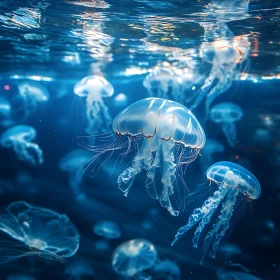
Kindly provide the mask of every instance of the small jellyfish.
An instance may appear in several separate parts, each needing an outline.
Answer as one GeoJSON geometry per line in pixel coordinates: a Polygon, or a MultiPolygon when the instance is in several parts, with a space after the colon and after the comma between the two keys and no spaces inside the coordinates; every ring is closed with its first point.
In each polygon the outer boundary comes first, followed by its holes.
{"type": "Polygon", "coordinates": [[[23,101],[24,105],[24,113],[25,117],[26,117],[35,112],[36,108],[37,110],[38,103],[44,103],[48,101],[49,99],[49,93],[47,89],[41,84],[35,81],[26,81],[18,84],[19,96],[23,101]]]}
{"type": "Polygon", "coordinates": [[[62,157],[59,164],[59,168],[64,171],[68,172],[69,176],[68,179],[69,185],[73,192],[77,197],[78,198],[82,197],[80,189],[82,184],[84,173],[80,171],[81,166],[82,166],[91,159],[92,156],[86,151],[81,149],[76,149],[71,151],[62,157]]]}
{"type": "Polygon", "coordinates": [[[86,132],[89,134],[96,134],[100,131],[103,132],[111,126],[112,120],[108,108],[105,104],[103,99],[110,97],[114,94],[114,89],[112,85],[103,77],[95,75],[90,75],[92,76],[87,76],[77,83],[74,87],[74,93],[78,96],[86,98],[86,113],[88,125],[87,124],[86,132]]]}
{"type": "Polygon", "coordinates": [[[2,241],[0,250],[1,254],[0,261],[2,263],[13,261],[20,258],[33,255],[37,255],[47,260],[57,260],[63,262],[64,258],[69,258],[75,254],[79,247],[80,236],[78,231],[67,216],[48,209],[29,205],[29,204],[23,201],[11,203],[6,209],[5,213],[0,215],[0,230],[8,235],[16,241],[10,242],[2,241]],[[7,250],[6,256],[5,254],[5,250],[7,250]]]}
{"type": "Polygon", "coordinates": [[[13,122],[11,114],[12,113],[12,109],[11,105],[5,98],[1,97],[0,98],[0,125],[5,126],[10,126],[14,124],[14,120],[13,122]]]}
{"type": "Polygon", "coordinates": [[[220,124],[229,144],[229,145],[234,146],[236,143],[236,129],[235,122],[239,121],[243,116],[243,111],[239,105],[229,102],[224,102],[222,103],[216,104],[216,105],[212,107],[210,114],[210,119],[214,122],[220,124]]]}
{"type": "Polygon", "coordinates": [[[147,173],[145,186],[149,195],[160,202],[161,206],[167,208],[172,215],[178,215],[180,206],[176,198],[175,199],[177,190],[180,194],[186,188],[180,188],[179,183],[184,184],[183,177],[183,166],[186,166],[196,159],[205,142],[205,134],[200,124],[191,111],[179,103],[164,99],[158,98],[148,98],[136,102],[129,106],[118,114],[113,121],[113,131],[110,138],[110,133],[105,135],[104,139],[100,138],[104,143],[100,146],[93,146],[83,142],[81,145],[95,153],[91,163],[99,159],[104,153],[108,155],[105,162],[113,155],[114,151],[118,151],[120,157],[126,157],[130,154],[135,154],[130,166],[125,169],[118,177],[118,185],[121,191],[127,196],[132,186],[136,176],[144,169],[147,173]],[[156,176],[161,174],[161,184],[156,184],[156,176]]]}
{"type": "Polygon", "coordinates": [[[247,273],[235,271],[231,272],[219,272],[217,275],[219,280],[261,280],[261,278],[259,278],[253,275],[247,273]]]}
{"type": "Polygon", "coordinates": [[[157,251],[152,243],[144,239],[134,239],[121,244],[117,247],[113,253],[112,258],[112,265],[113,269],[117,274],[122,275],[127,277],[131,277],[141,272],[154,266],[157,259],[157,251]]]}
{"type": "Polygon", "coordinates": [[[19,160],[27,162],[33,165],[39,164],[43,164],[43,152],[40,148],[38,144],[31,142],[36,136],[36,131],[33,127],[25,125],[18,125],[8,129],[1,135],[0,140],[0,146],[8,148],[13,148],[19,160]]]}
{"type": "Polygon", "coordinates": [[[191,215],[187,224],[179,229],[172,243],[172,247],[177,242],[179,238],[198,223],[199,224],[194,234],[193,240],[193,246],[196,248],[202,232],[210,222],[211,218],[221,203],[222,203],[220,214],[217,221],[213,226],[213,229],[208,232],[205,238],[204,247],[206,253],[214,238],[212,250],[209,255],[213,258],[215,258],[217,250],[222,238],[223,238],[230,225],[230,220],[233,214],[238,195],[245,196],[250,200],[257,199],[260,195],[261,191],[261,187],[256,177],[251,172],[240,166],[231,162],[223,162],[218,162],[212,165],[208,170],[206,174],[207,178],[209,181],[218,185],[218,190],[215,191],[213,195],[206,200],[200,208],[196,208],[191,215]]]}
{"type": "Polygon", "coordinates": [[[94,271],[92,267],[89,262],[88,263],[86,259],[78,259],[76,260],[71,262],[71,263],[65,270],[65,274],[69,275],[69,278],[67,278],[68,280],[72,279],[73,280],[79,280],[84,278],[82,277],[87,277],[92,276],[94,275],[94,271]]]}
{"type": "Polygon", "coordinates": [[[200,157],[200,163],[202,172],[205,173],[210,165],[212,164],[213,160],[213,154],[217,153],[221,153],[224,152],[224,145],[218,141],[213,139],[210,139],[208,138],[205,144],[201,154],[202,154],[202,157],[200,157]]]}
{"type": "Polygon", "coordinates": [[[180,269],[178,265],[174,262],[169,260],[163,260],[156,264],[153,269],[154,277],[151,279],[170,280],[179,280],[180,278],[180,269]]]}
{"type": "Polygon", "coordinates": [[[114,105],[117,107],[121,107],[127,105],[127,100],[128,100],[127,96],[123,93],[119,93],[114,99],[114,105]]]}
{"type": "Polygon", "coordinates": [[[93,229],[94,233],[100,236],[110,239],[116,239],[121,237],[121,231],[118,225],[115,223],[111,221],[104,221],[106,220],[96,223],[93,229]]]}

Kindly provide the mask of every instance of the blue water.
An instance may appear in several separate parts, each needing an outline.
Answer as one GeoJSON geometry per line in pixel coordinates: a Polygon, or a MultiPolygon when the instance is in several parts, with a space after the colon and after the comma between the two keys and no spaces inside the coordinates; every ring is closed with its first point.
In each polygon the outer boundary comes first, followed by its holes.
{"type": "MultiPolygon", "coordinates": [[[[1,43],[0,108],[0,279],[186,279],[280,279],[279,208],[280,124],[279,95],[280,60],[279,55],[279,17],[280,5],[275,1],[224,0],[218,1],[157,1],[71,0],[11,1],[3,0],[0,4],[0,39],[1,43]],[[146,191],[147,166],[143,163],[141,172],[136,176],[127,198],[118,186],[119,177],[141,153],[140,146],[154,138],[143,134],[132,135],[131,131],[140,127],[139,122],[146,119],[145,128],[153,126],[156,114],[148,114],[148,108],[140,107],[128,116],[132,124],[125,135],[119,136],[112,122],[119,113],[133,103],[146,98],[162,98],[177,102],[189,108],[205,133],[206,144],[202,148],[192,144],[194,140],[185,140],[185,150],[193,155],[194,162],[186,162],[173,184],[174,196],[170,197],[172,206],[180,211],[178,216],[173,216],[161,198],[154,199],[146,191]],[[261,187],[261,194],[256,200],[244,195],[243,187],[235,188],[239,191],[229,226],[213,259],[203,247],[205,237],[219,219],[223,205],[228,205],[232,197],[222,200],[202,233],[197,248],[193,248],[192,238],[196,229],[190,229],[171,247],[172,242],[178,229],[186,224],[195,209],[200,207],[218,188],[217,183],[207,181],[206,171],[213,164],[220,161],[233,162],[245,168],[257,178],[261,187]],[[132,244],[126,257],[125,269],[116,269],[116,259],[124,256],[118,252],[128,244],[132,244]],[[53,252],[43,241],[50,245],[71,247],[70,253],[53,252]],[[216,105],[225,102],[226,112],[213,113],[216,105]],[[23,200],[33,209],[26,214],[23,204],[10,204],[23,200]],[[73,160],[63,161],[70,152],[79,149],[73,160]],[[213,152],[212,142],[220,143],[219,151],[213,152]],[[13,205],[20,205],[15,212],[9,212],[13,205]],[[107,153],[95,158],[96,154],[107,149],[107,153]],[[128,139],[126,143],[121,153],[117,149],[128,139]],[[28,128],[17,125],[31,127],[26,135],[20,134],[28,128]],[[236,107],[239,113],[226,111],[236,107]],[[142,239],[140,251],[136,239],[142,239]],[[51,214],[49,218],[44,217],[46,211],[51,214]],[[87,83],[80,80],[89,76],[87,83]],[[69,219],[69,223],[63,224],[64,219],[69,219]],[[12,133],[5,132],[15,127],[12,133]]],[[[171,178],[164,163],[169,162],[164,154],[169,144],[173,145],[177,173],[180,163],[177,156],[183,149],[180,140],[174,145],[174,133],[170,139],[159,139],[157,149],[149,152],[154,161],[160,147],[164,147],[159,156],[161,167],[157,169],[155,183],[158,191],[163,187],[161,178],[171,178]]],[[[161,133],[167,133],[173,124],[167,113],[162,121],[161,133]]],[[[182,128],[175,122],[175,129],[204,138],[192,129],[182,128]]]]}

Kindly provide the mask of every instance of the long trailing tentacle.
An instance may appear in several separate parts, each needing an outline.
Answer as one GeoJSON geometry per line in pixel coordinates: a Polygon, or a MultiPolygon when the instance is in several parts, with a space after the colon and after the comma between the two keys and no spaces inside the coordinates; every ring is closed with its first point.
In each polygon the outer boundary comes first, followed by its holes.
{"type": "Polygon", "coordinates": [[[201,222],[195,233],[195,236],[193,240],[194,247],[196,247],[200,234],[200,233],[204,228],[207,223],[209,223],[209,221],[211,217],[207,217],[210,212],[210,216],[211,216],[225,196],[227,191],[222,185],[220,185],[218,190],[214,192],[213,196],[209,197],[204,203],[202,207],[198,208],[195,209],[192,215],[191,215],[187,224],[179,229],[171,245],[172,246],[177,242],[179,238],[183,235],[196,224],[200,221],[202,221],[201,222]]]}
{"type": "Polygon", "coordinates": [[[226,122],[223,124],[223,128],[222,128],[225,135],[227,139],[229,145],[231,146],[235,146],[236,142],[236,127],[234,122],[226,122]]]}

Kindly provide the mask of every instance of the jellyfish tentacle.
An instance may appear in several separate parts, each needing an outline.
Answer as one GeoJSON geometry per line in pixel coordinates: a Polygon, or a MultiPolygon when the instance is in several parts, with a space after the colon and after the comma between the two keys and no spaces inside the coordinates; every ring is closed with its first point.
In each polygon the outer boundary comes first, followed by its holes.
{"type": "Polygon", "coordinates": [[[206,217],[210,214],[210,215],[214,214],[210,211],[214,210],[212,211],[214,212],[227,193],[227,190],[221,185],[220,185],[218,190],[214,192],[213,196],[209,197],[204,203],[203,206],[194,210],[192,215],[191,215],[187,224],[179,229],[171,245],[173,246],[182,235],[183,235],[196,224],[200,221],[202,221],[201,222],[195,233],[195,236],[193,240],[194,248],[195,246],[198,241],[200,233],[204,228],[207,223],[209,222],[210,218],[209,219],[209,220],[203,218],[206,217]]]}
{"type": "Polygon", "coordinates": [[[216,252],[222,238],[229,227],[229,221],[233,213],[234,207],[236,200],[236,198],[239,192],[238,189],[232,188],[228,193],[225,199],[225,202],[223,203],[221,213],[218,218],[219,221],[213,225],[213,228],[207,235],[204,242],[204,248],[206,253],[215,234],[217,234],[216,239],[214,243],[212,248],[212,252],[210,253],[211,257],[215,258],[216,252]],[[219,235],[216,233],[220,231],[219,235]]]}
{"type": "Polygon", "coordinates": [[[112,119],[109,113],[108,107],[107,107],[102,99],[101,99],[100,103],[99,101],[100,110],[102,113],[105,121],[105,125],[106,125],[108,130],[109,130],[112,123],[112,119]]]}
{"type": "Polygon", "coordinates": [[[222,128],[225,135],[230,146],[234,146],[236,143],[236,127],[234,122],[226,122],[223,124],[223,128],[222,128]]]}

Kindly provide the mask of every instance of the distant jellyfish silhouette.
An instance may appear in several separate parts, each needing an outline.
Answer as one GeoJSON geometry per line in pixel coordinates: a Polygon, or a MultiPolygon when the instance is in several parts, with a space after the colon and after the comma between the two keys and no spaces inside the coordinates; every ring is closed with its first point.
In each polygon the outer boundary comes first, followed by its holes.
{"type": "Polygon", "coordinates": [[[88,162],[91,158],[92,156],[86,151],[82,149],[75,149],[64,155],[60,161],[59,166],[60,169],[66,172],[68,172],[69,176],[68,179],[69,185],[75,195],[77,195],[77,199],[82,197],[81,191],[81,187],[83,179],[84,173],[80,170],[82,166],[88,162]]]}
{"type": "Polygon", "coordinates": [[[93,269],[89,262],[88,263],[86,259],[79,259],[72,261],[71,264],[66,267],[65,272],[66,275],[69,275],[67,279],[70,280],[70,279],[75,280],[79,280],[84,278],[82,277],[89,277],[94,275],[95,274],[93,269]]]}
{"type": "Polygon", "coordinates": [[[30,114],[34,113],[38,106],[38,104],[47,102],[49,99],[49,93],[47,89],[41,84],[35,81],[24,81],[26,82],[21,82],[18,84],[19,96],[23,101],[24,106],[23,110],[24,110],[25,117],[29,116],[30,114]]]}
{"type": "Polygon", "coordinates": [[[127,105],[128,98],[127,97],[124,93],[119,93],[116,97],[115,95],[114,101],[114,105],[117,107],[119,107],[127,105]]]}
{"type": "Polygon", "coordinates": [[[25,125],[18,125],[8,129],[1,135],[0,140],[0,146],[7,148],[13,148],[19,160],[27,162],[33,165],[39,164],[43,164],[43,152],[40,148],[38,144],[30,142],[35,139],[36,135],[36,131],[33,127],[25,125]]]}
{"type": "Polygon", "coordinates": [[[221,153],[224,152],[224,145],[218,141],[213,139],[209,139],[209,137],[206,142],[202,151],[202,157],[200,157],[200,163],[202,172],[205,173],[213,161],[213,154],[217,153],[221,153]]]}
{"type": "Polygon", "coordinates": [[[210,119],[214,122],[220,124],[229,144],[229,145],[234,146],[236,143],[236,129],[235,122],[239,121],[243,116],[243,111],[239,105],[229,102],[225,102],[223,103],[219,103],[212,107],[210,114],[210,119]]]}
{"type": "Polygon", "coordinates": [[[240,166],[231,162],[222,161],[224,162],[218,162],[212,165],[208,170],[206,174],[208,180],[218,185],[218,190],[215,191],[213,195],[206,200],[200,208],[196,208],[191,215],[187,224],[179,229],[172,244],[172,246],[177,242],[179,238],[198,223],[199,224],[194,234],[193,241],[193,245],[196,249],[201,234],[204,229],[210,222],[211,218],[221,203],[222,203],[221,210],[217,223],[214,224],[213,229],[208,232],[205,239],[204,248],[206,253],[214,238],[215,238],[210,256],[215,259],[218,246],[229,227],[230,220],[233,214],[238,194],[242,195],[249,199],[257,199],[260,195],[261,191],[261,187],[257,179],[251,172],[240,166]]]}
{"type": "Polygon", "coordinates": [[[231,262],[231,258],[236,255],[241,255],[242,251],[241,250],[237,245],[230,243],[226,243],[218,249],[218,254],[222,254],[226,264],[231,262]]]}
{"type": "Polygon", "coordinates": [[[46,260],[55,260],[63,262],[65,258],[69,258],[75,254],[79,247],[80,236],[78,231],[66,215],[60,214],[54,211],[44,208],[33,206],[23,201],[11,203],[6,209],[6,213],[0,214],[0,230],[8,235],[16,241],[14,242],[0,242],[1,246],[0,250],[1,254],[0,261],[3,263],[13,261],[20,258],[28,256],[37,255],[46,260]],[[7,251],[5,256],[5,251],[7,251]]]}
{"type": "Polygon", "coordinates": [[[152,198],[159,200],[160,204],[167,209],[173,215],[178,215],[179,211],[179,206],[171,201],[175,194],[175,186],[180,183],[184,184],[182,167],[187,165],[196,159],[205,142],[205,134],[200,124],[191,111],[179,103],[159,98],[148,98],[136,102],[129,106],[118,114],[113,121],[113,138],[109,134],[105,134],[102,146],[92,146],[86,143],[80,143],[87,149],[95,152],[93,161],[98,160],[100,156],[109,153],[105,161],[113,155],[114,151],[118,151],[120,155],[125,157],[134,151],[135,155],[130,166],[125,169],[118,177],[118,185],[121,191],[127,196],[137,175],[144,169],[147,173],[145,186],[148,193],[152,198]],[[156,184],[156,176],[161,170],[161,184],[156,184]]]}
{"type": "Polygon", "coordinates": [[[131,277],[137,274],[154,266],[157,259],[157,251],[152,243],[144,239],[134,239],[121,244],[117,247],[113,253],[112,258],[112,265],[113,269],[117,274],[122,275],[127,277],[131,277]]]}
{"type": "Polygon", "coordinates": [[[111,221],[107,221],[103,220],[105,221],[101,221],[95,224],[93,229],[94,233],[100,236],[110,239],[116,239],[121,237],[121,231],[118,225],[115,223],[111,221]]]}
{"type": "Polygon", "coordinates": [[[178,265],[174,262],[169,260],[165,260],[158,262],[154,267],[152,272],[154,274],[152,279],[169,280],[180,280],[180,269],[178,265]]]}
{"type": "Polygon", "coordinates": [[[103,132],[111,126],[112,120],[108,108],[105,104],[103,99],[110,97],[114,94],[114,89],[112,85],[103,77],[95,75],[87,76],[77,83],[74,87],[74,93],[78,96],[86,98],[86,113],[88,125],[87,124],[86,132],[89,134],[96,134],[99,132],[103,132]]]}
{"type": "Polygon", "coordinates": [[[14,124],[14,121],[12,119],[12,108],[10,103],[5,99],[6,98],[0,97],[0,125],[5,126],[10,126],[14,124]]]}
{"type": "Polygon", "coordinates": [[[247,273],[235,271],[229,272],[224,271],[226,272],[219,272],[217,275],[219,280],[261,280],[261,278],[259,278],[253,275],[247,273]]]}

